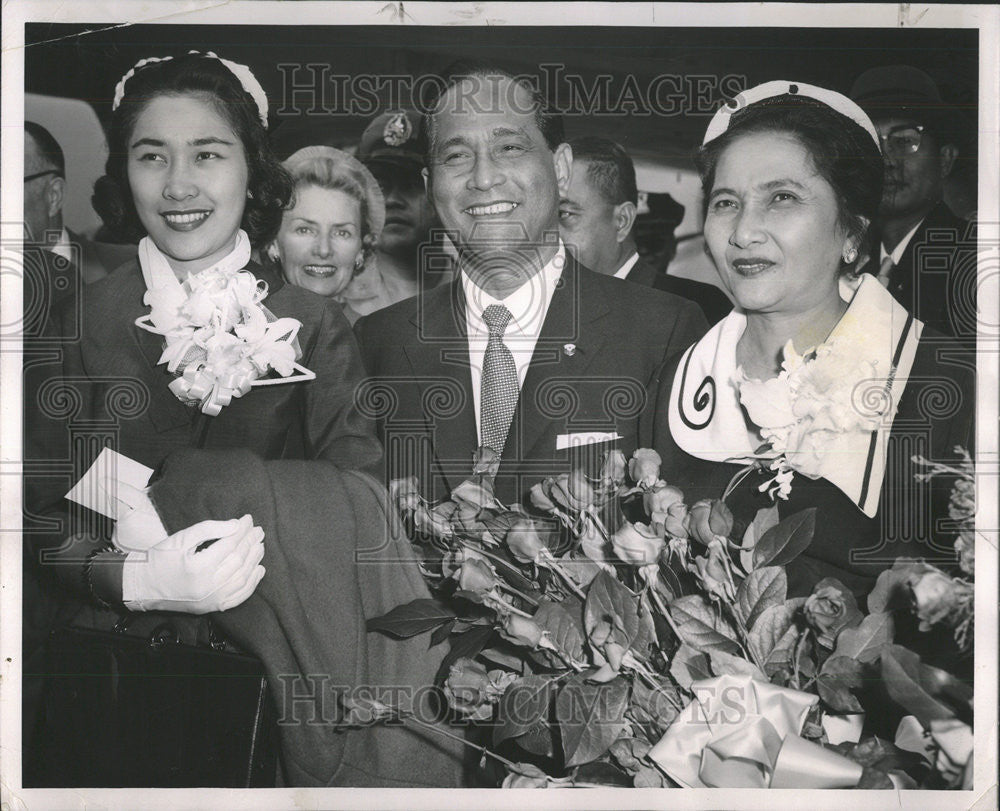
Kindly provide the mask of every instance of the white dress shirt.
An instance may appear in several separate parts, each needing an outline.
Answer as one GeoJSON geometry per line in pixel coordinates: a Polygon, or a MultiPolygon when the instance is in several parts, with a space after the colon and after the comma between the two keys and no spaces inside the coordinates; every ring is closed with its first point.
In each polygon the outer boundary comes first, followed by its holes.
{"type": "Polygon", "coordinates": [[[880,244],[880,264],[889,255],[892,259],[894,266],[898,266],[905,251],[909,243],[923,222],[923,218],[906,234],[891,253],[886,250],[884,245],[880,244]]]}
{"type": "Polygon", "coordinates": [[[629,273],[639,259],[639,254],[636,252],[631,255],[631,257],[613,274],[615,278],[626,279],[629,273]]]}
{"type": "Polygon", "coordinates": [[[68,232],[63,226],[58,241],[52,245],[49,249],[53,254],[61,257],[69,261],[73,261],[72,249],[68,232]]]}
{"type": "Polygon", "coordinates": [[[482,369],[488,338],[488,327],[483,319],[483,313],[488,306],[496,304],[506,307],[513,316],[505,331],[503,342],[512,353],[518,376],[518,385],[522,386],[556,286],[566,261],[565,247],[560,240],[557,252],[541,271],[504,299],[496,299],[476,285],[463,269],[460,276],[466,303],[466,319],[477,441],[481,442],[480,410],[482,369]]]}

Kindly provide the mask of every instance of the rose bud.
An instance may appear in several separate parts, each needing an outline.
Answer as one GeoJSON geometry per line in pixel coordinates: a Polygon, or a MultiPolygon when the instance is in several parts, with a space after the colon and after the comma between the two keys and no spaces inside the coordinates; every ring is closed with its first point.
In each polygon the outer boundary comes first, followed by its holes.
{"type": "Polygon", "coordinates": [[[939,570],[934,569],[926,572],[912,574],[908,581],[917,615],[921,622],[919,627],[921,631],[928,631],[934,625],[943,621],[956,612],[960,603],[960,598],[971,595],[971,589],[964,584],[958,582],[939,570]]]}
{"type": "Polygon", "coordinates": [[[549,497],[548,493],[553,480],[549,478],[534,485],[530,491],[530,500],[533,506],[545,512],[552,512],[558,509],[555,503],[549,497]]]}
{"type": "Polygon", "coordinates": [[[702,587],[712,599],[723,599],[731,603],[735,598],[735,588],[730,575],[724,551],[719,543],[714,541],[709,547],[707,556],[695,558],[692,562],[694,567],[689,566],[689,570],[698,578],[702,587]]]}
{"type": "MultiPolygon", "coordinates": [[[[654,528],[658,525],[665,526],[671,508],[679,506],[682,510],[681,519],[686,515],[686,507],[683,500],[683,493],[678,488],[663,484],[657,484],[650,490],[646,491],[643,495],[643,502],[646,513],[651,517],[651,524],[654,528]]],[[[671,525],[678,524],[674,520],[671,525]]]]}
{"type": "Polygon", "coordinates": [[[690,509],[688,516],[687,527],[689,536],[707,546],[718,536],[727,537],[733,526],[733,518],[731,512],[721,501],[703,499],[695,503],[690,509]]]}
{"type": "MultiPolygon", "coordinates": [[[[416,531],[442,539],[450,539],[453,535],[453,529],[449,518],[438,511],[440,507],[450,504],[440,505],[431,510],[421,503],[416,508],[413,514],[414,526],[416,531]]],[[[447,512],[454,512],[454,505],[452,505],[447,512]]]]}
{"type": "Polygon", "coordinates": [[[644,448],[640,448],[635,451],[629,463],[629,476],[639,487],[652,488],[659,479],[660,469],[662,462],[661,458],[655,450],[644,448]]]}
{"type": "Polygon", "coordinates": [[[624,522],[612,536],[612,546],[617,556],[626,563],[642,566],[655,564],[665,547],[665,541],[644,524],[624,522]]]}
{"type": "Polygon", "coordinates": [[[709,525],[712,532],[721,537],[727,538],[733,530],[734,520],[732,513],[726,504],[721,499],[713,499],[711,502],[711,508],[709,516],[709,525]]]}
{"type": "Polygon", "coordinates": [[[854,596],[844,585],[834,578],[825,578],[818,583],[804,605],[803,611],[807,622],[816,632],[819,643],[829,649],[833,648],[838,634],[842,629],[859,625],[863,618],[854,596]]]}
{"type": "Polygon", "coordinates": [[[480,560],[470,558],[463,562],[457,574],[459,589],[474,592],[478,594],[491,592],[497,585],[497,578],[491,566],[480,560]]]}
{"type": "Polygon", "coordinates": [[[615,487],[621,485],[625,479],[627,464],[625,457],[621,450],[616,449],[606,452],[601,472],[601,481],[610,486],[615,487]]]}
{"type": "Polygon", "coordinates": [[[504,624],[499,630],[501,636],[514,644],[536,650],[542,641],[544,632],[542,628],[531,619],[515,614],[508,614],[504,620],[504,624]]]}
{"type": "Polygon", "coordinates": [[[595,562],[600,563],[605,563],[607,559],[606,541],[594,522],[588,518],[585,522],[579,537],[580,543],[580,549],[586,557],[595,562]]]}
{"type": "Polygon", "coordinates": [[[575,470],[569,474],[564,474],[552,480],[550,491],[551,497],[563,507],[577,512],[582,511],[591,506],[594,500],[594,494],[593,489],[582,470],[575,470]]]}
{"type": "Polygon", "coordinates": [[[500,457],[495,450],[487,446],[481,446],[475,452],[473,456],[473,474],[494,477],[498,470],[500,462],[500,457]]]}
{"type": "Polygon", "coordinates": [[[485,667],[481,664],[463,656],[451,666],[449,675],[445,683],[443,690],[450,706],[458,712],[475,720],[485,720],[492,712],[492,706],[489,697],[489,689],[492,685],[485,667]]]}
{"type": "Polygon", "coordinates": [[[522,563],[528,563],[535,562],[543,551],[547,549],[539,534],[535,523],[529,519],[520,519],[514,523],[508,532],[505,539],[508,547],[515,559],[522,563]]]}
{"type": "Polygon", "coordinates": [[[419,492],[419,483],[416,475],[392,480],[389,485],[390,498],[400,512],[405,512],[416,510],[423,502],[419,492]]]}

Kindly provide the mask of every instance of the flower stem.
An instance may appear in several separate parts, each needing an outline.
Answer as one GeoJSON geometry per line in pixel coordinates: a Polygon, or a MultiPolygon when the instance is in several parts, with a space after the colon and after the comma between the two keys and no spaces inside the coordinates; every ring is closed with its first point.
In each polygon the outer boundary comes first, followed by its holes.
{"type": "Polygon", "coordinates": [[[511,761],[491,751],[484,746],[473,743],[458,735],[450,732],[436,725],[425,722],[412,715],[404,715],[397,713],[397,717],[404,721],[411,721],[424,728],[459,742],[481,753],[482,755],[490,757],[496,760],[512,771],[517,772],[517,765],[511,761]]]}
{"type": "Polygon", "coordinates": [[[654,603],[656,607],[666,620],[679,641],[683,643],[684,639],[681,635],[668,609],[662,601],[658,594],[652,586],[648,586],[644,593],[646,594],[648,599],[654,603]]]}
{"type": "Polygon", "coordinates": [[[539,603],[538,601],[505,582],[499,579],[498,583],[500,587],[506,590],[530,604],[538,608],[539,603]]]}
{"type": "Polygon", "coordinates": [[[586,595],[569,575],[568,573],[564,571],[548,549],[543,549],[535,563],[538,565],[546,566],[558,574],[581,600],[586,600],[586,595]]]}
{"type": "Polygon", "coordinates": [[[756,462],[748,465],[738,471],[729,481],[720,500],[724,502],[738,485],[754,471],[758,466],[756,462]]]}
{"type": "MultiPolygon", "coordinates": [[[[498,556],[479,548],[459,539],[459,543],[464,547],[506,566],[511,565],[498,556]]],[[[525,594],[504,581],[500,581],[500,585],[523,599],[530,604],[537,607],[539,605],[538,601],[525,594]]]]}
{"type": "Polygon", "coordinates": [[[749,659],[760,671],[766,675],[763,663],[760,660],[749,640],[749,632],[736,611],[733,606],[723,602],[727,609],[741,637],[741,644],[749,659]]]}

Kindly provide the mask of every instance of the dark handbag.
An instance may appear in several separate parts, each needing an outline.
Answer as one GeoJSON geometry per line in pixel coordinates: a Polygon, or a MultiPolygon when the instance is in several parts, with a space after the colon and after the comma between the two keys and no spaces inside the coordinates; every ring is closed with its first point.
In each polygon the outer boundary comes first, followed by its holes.
{"type": "Polygon", "coordinates": [[[73,627],[53,630],[48,643],[46,681],[38,730],[36,759],[31,769],[36,787],[274,787],[278,747],[276,723],[261,662],[253,657],[207,647],[178,643],[176,631],[166,622],[147,637],[73,627]]]}

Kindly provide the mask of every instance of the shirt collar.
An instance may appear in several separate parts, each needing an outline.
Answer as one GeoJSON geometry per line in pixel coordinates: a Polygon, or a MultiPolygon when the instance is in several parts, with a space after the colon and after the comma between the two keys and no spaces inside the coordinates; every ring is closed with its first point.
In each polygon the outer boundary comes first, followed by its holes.
{"type": "Polygon", "coordinates": [[[52,253],[72,262],[72,250],[69,235],[67,230],[64,226],[61,230],[58,240],[49,249],[52,253]]]}
{"type": "Polygon", "coordinates": [[[561,276],[566,260],[565,246],[560,239],[557,251],[547,264],[516,290],[504,299],[495,298],[473,282],[464,270],[460,273],[460,277],[466,304],[466,321],[470,336],[479,334],[488,335],[488,329],[483,318],[483,312],[489,306],[495,304],[505,306],[513,316],[505,337],[518,334],[535,338],[539,335],[557,282],[561,276]]]}
{"type": "Polygon", "coordinates": [[[924,221],[922,218],[902,239],[891,253],[885,250],[884,245],[880,245],[880,263],[889,255],[892,259],[894,267],[899,265],[903,254],[914,235],[924,221]]]}
{"type": "Polygon", "coordinates": [[[613,275],[617,278],[623,279],[627,278],[628,274],[639,260],[639,254],[635,251],[613,275]]]}

